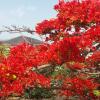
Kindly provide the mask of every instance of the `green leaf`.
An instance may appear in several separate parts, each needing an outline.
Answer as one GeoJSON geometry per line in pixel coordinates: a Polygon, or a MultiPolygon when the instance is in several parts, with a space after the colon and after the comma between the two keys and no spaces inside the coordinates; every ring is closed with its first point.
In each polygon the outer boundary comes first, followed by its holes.
{"type": "Polygon", "coordinates": [[[99,96],[100,96],[100,90],[94,90],[93,93],[94,95],[99,96]]]}
{"type": "Polygon", "coordinates": [[[96,78],[98,76],[96,75],[91,75],[92,78],[96,78]]]}
{"type": "Polygon", "coordinates": [[[66,74],[70,74],[71,70],[70,72],[70,69],[66,69],[66,74]]]}
{"type": "Polygon", "coordinates": [[[0,54],[5,56],[6,57],[9,55],[10,51],[9,46],[5,45],[0,45],[0,54]]]}

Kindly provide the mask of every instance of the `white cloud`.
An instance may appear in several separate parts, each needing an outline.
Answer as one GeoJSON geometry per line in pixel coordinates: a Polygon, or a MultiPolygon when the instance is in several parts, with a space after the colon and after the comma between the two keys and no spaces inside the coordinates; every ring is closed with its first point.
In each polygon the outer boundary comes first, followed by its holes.
{"type": "Polygon", "coordinates": [[[10,14],[13,16],[20,18],[22,18],[30,12],[31,13],[33,13],[36,9],[36,7],[30,6],[25,7],[27,6],[25,6],[21,6],[23,7],[19,7],[10,11],[10,14]]]}
{"type": "MultiPolygon", "coordinates": [[[[21,19],[25,18],[27,15],[32,16],[32,15],[34,12],[35,10],[36,12],[36,7],[32,6],[21,6],[19,7],[11,9],[1,10],[0,11],[0,24],[4,25],[2,24],[4,23],[12,21],[11,22],[13,21],[11,20],[21,19]]],[[[10,23],[9,22],[9,24],[10,24],[10,23]]]]}
{"type": "Polygon", "coordinates": [[[36,7],[32,6],[30,6],[26,8],[27,10],[31,11],[35,11],[36,9],[36,7]]]}
{"type": "Polygon", "coordinates": [[[25,12],[22,8],[16,8],[18,9],[14,9],[10,11],[10,15],[12,16],[19,17],[20,18],[24,16],[25,12]]]}
{"type": "Polygon", "coordinates": [[[0,11],[0,20],[2,20],[6,18],[6,13],[3,12],[5,11],[0,11]]]}

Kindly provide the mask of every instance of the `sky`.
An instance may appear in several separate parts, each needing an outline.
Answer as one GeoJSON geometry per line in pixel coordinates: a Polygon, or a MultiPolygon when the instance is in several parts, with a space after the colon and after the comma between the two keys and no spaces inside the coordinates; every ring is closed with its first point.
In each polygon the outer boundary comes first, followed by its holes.
{"type": "MultiPolygon", "coordinates": [[[[49,19],[54,17],[56,16],[56,12],[53,8],[54,5],[57,4],[58,0],[0,0],[0,29],[2,29],[2,26],[11,26],[9,25],[23,26],[23,25],[34,29],[34,28],[36,25],[38,23],[45,19],[49,19]]],[[[0,35],[0,38],[2,38],[4,39],[10,36],[6,34],[8,33],[5,34],[7,35],[0,35]]]]}

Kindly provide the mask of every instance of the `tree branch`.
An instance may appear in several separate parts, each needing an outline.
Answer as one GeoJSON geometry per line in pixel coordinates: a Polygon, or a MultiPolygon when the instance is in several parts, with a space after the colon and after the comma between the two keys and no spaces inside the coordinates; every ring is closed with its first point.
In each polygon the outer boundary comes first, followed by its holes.
{"type": "Polygon", "coordinates": [[[12,33],[16,33],[25,32],[33,34],[35,31],[31,29],[30,28],[25,26],[19,27],[20,26],[11,25],[10,27],[6,26],[5,25],[3,30],[0,30],[0,33],[7,32],[12,33]]]}

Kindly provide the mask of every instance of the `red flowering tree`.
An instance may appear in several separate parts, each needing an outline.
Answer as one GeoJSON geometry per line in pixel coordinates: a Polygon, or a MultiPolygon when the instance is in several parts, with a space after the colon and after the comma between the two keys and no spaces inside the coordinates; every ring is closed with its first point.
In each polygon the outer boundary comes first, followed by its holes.
{"type": "Polygon", "coordinates": [[[54,6],[54,8],[57,12],[57,14],[56,18],[53,18],[49,20],[45,20],[37,25],[36,28],[36,32],[44,37],[45,35],[45,41],[47,41],[47,43],[37,46],[32,46],[28,44],[20,44],[17,46],[10,49],[10,53],[8,57],[3,57],[1,62],[0,63],[0,97],[4,97],[12,95],[17,95],[21,96],[23,95],[28,98],[42,98],[60,96],[64,99],[65,97],[68,100],[80,99],[85,100],[95,100],[99,99],[100,95],[100,71],[99,73],[100,67],[100,53],[99,49],[100,43],[100,0],[86,0],[79,2],[79,0],[71,0],[70,2],[66,2],[63,0],[59,0],[58,4],[54,6]]]}

